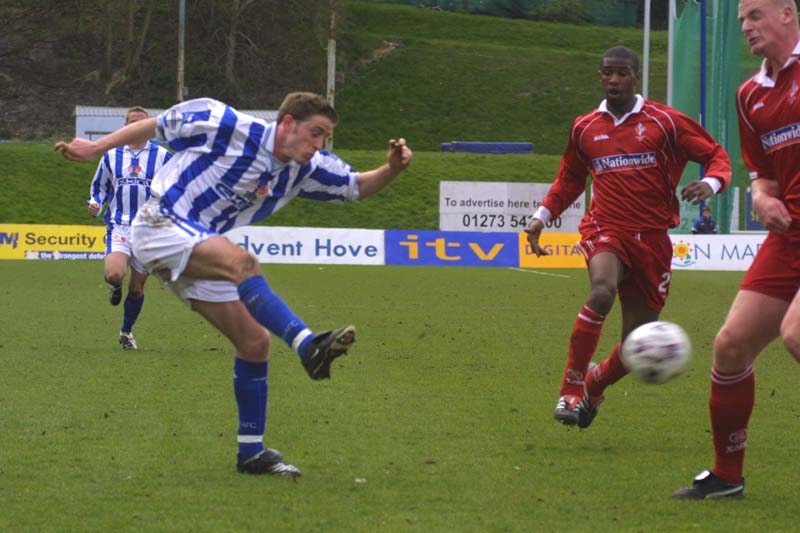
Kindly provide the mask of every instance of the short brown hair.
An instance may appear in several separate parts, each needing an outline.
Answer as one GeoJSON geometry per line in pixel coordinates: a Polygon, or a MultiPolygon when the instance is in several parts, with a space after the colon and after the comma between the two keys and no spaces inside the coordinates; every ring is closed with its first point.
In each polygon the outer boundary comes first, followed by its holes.
{"type": "Polygon", "coordinates": [[[321,115],[327,118],[335,125],[338,123],[338,116],[332,105],[323,97],[317,94],[308,92],[292,92],[287,95],[280,106],[278,112],[277,121],[280,123],[285,115],[290,115],[300,122],[304,121],[315,115],[321,115]]]}
{"type": "Polygon", "coordinates": [[[134,112],[139,112],[143,113],[147,116],[149,117],[149,115],[148,111],[144,108],[140,106],[135,106],[130,108],[126,111],[125,120],[126,124],[128,121],[129,115],[134,112]]]}

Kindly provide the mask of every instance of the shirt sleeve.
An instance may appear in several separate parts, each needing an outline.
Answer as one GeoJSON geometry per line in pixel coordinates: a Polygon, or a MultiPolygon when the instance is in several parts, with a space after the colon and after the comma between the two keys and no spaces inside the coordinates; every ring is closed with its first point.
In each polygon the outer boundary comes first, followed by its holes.
{"type": "Polygon", "coordinates": [[[357,182],[358,174],[353,168],[340,158],[328,152],[322,151],[315,154],[309,162],[300,171],[303,176],[299,183],[298,197],[321,201],[334,202],[357,201],[359,197],[359,191],[357,182]]]}
{"type": "Polygon", "coordinates": [[[547,194],[541,204],[549,210],[553,219],[559,216],[584,193],[589,172],[588,160],[582,152],[578,141],[580,132],[576,121],[573,125],[571,133],[555,179],[547,194]]]}
{"type": "Polygon", "coordinates": [[[112,174],[108,152],[106,152],[98,163],[98,167],[90,186],[89,202],[95,202],[102,206],[106,201],[113,189],[112,178],[112,174]]]}
{"type": "Polygon", "coordinates": [[[760,178],[775,179],[769,170],[769,164],[760,139],[753,127],[748,116],[744,99],[743,91],[741,88],[737,94],[737,112],[739,128],[740,145],[742,156],[745,166],[748,170],[750,179],[753,180],[760,178]]]}
{"type": "Polygon", "coordinates": [[[156,139],[166,142],[170,149],[177,152],[187,150],[220,155],[225,153],[233,136],[239,117],[237,112],[222,102],[208,98],[202,98],[179,103],[165,111],[157,117],[156,139]]]}
{"type": "Polygon", "coordinates": [[[713,138],[709,132],[698,123],[684,114],[673,109],[671,113],[676,130],[675,134],[677,145],[686,155],[688,159],[704,166],[706,176],[716,178],[722,183],[718,193],[726,190],[731,183],[732,172],[730,158],[726,150],[713,138]]]}

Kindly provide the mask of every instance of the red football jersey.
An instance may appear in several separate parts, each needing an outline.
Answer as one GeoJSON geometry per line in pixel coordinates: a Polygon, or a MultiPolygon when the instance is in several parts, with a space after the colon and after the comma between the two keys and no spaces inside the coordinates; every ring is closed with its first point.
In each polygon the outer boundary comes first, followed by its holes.
{"type": "MultiPolygon", "coordinates": [[[[764,178],[778,181],[779,194],[793,220],[787,236],[800,239],[800,63],[797,55],[790,57],[787,63],[779,72],[775,81],[769,78],[763,67],[761,71],[741,85],[737,94],[737,107],[742,155],[752,179],[764,178]]],[[[800,53],[800,43],[794,53],[800,53]]]]}
{"type": "Polygon", "coordinates": [[[590,221],[600,229],[619,229],[632,232],[672,228],[680,222],[679,203],[676,191],[688,160],[703,164],[707,176],[720,179],[723,191],[730,184],[731,168],[728,154],[702,126],[684,114],[663,104],[646,100],[637,95],[636,104],[630,113],[618,120],[606,110],[604,100],[599,109],[575,119],[556,179],[542,203],[552,214],[553,218],[557,217],[584,192],[588,173],[592,178],[592,200],[583,222],[590,221]]]}

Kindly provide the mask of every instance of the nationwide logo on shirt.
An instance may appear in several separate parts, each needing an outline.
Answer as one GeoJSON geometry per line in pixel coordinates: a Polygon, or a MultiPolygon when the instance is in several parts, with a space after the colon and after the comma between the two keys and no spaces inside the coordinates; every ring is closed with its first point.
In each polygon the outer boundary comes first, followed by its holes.
{"type": "Polygon", "coordinates": [[[761,141],[764,151],[769,154],[781,149],[800,142],[800,123],[795,123],[776,130],[772,131],[761,136],[761,141]]]}
{"type": "Polygon", "coordinates": [[[604,140],[608,140],[610,139],[608,135],[606,134],[602,134],[594,136],[593,140],[596,141],[604,140]]]}
{"type": "Polygon", "coordinates": [[[599,175],[607,172],[648,168],[653,167],[657,165],[656,152],[646,152],[648,153],[628,154],[622,154],[607,156],[600,158],[592,159],[592,165],[595,173],[599,175]]]}

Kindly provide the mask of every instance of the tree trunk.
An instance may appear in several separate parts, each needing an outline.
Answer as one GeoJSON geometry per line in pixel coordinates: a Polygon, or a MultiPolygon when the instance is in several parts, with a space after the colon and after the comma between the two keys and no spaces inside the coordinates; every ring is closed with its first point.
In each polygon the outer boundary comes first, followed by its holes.
{"type": "Polygon", "coordinates": [[[240,18],[245,9],[251,4],[253,0],[244,0],[244,3],[239,0],[232,0],[230,4],[230,24],[227,39],[227,45],[225,67],[225,77],[226,83],[233,87],[236,83],[235,68],[236,49],[238,38],[240,18]]]}
{"type": "Polygon", "coordinates": [[[113,19],[112,0],[106,0],[105,5],[105,57],[103,73],[103,79],[110,79],[112,71],[113,43],[113,19]]]}
{"type": "Polygon", "coordinates": [[[149,0],[145,17],[140,33],[139,42],[134,55],[132,59],[130,67],[127,73],[129,77],[139,66],[145,43],[149,30],[151,20],[155,5],[155,0],[149,0]]]}
{"type": "Polygon", "coordinates": [[[239,0],[232,0],[230,5],[231,13],[229,32],[226,40],[227,44],[225,67],[225,81],[230,85],[234,85],[236,81],[234,72],[236,48],[238,28],[240,3],[239,0]]]}
{"type": "Polygon", "coordinates": [[[125,59],[125,63],[123,69],[123,73],[126,74],[130,71],[130,67],[133,60],[134,48],[134,38],[135,16],[136,12],[138,9],[137,2],[133,1],[130,1],[127,19],[127,39],[125,59]]]}

